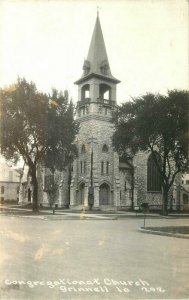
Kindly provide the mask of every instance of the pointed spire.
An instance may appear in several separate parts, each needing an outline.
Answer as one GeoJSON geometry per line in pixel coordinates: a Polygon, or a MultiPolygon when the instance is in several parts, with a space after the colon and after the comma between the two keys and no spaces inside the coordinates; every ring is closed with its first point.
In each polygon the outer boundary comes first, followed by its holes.
{"type": "Polygon", "coordinates": [[[105,77],[107,79],[112,80],[116,83],[121,82],[112,76],[110,68],[107,54],[104,40],[100,22],[99,15],[99,7],[97,7],[97,14],[96,21],[91,41],[89,49],[87,58],[84,62],[83,69],[84,71],[82,76],[79,80],[75,82],[77,84],[84,80],[84,78],[88,78],[89,75],[105,77]]]}
{"type": "Polygon", "coordinates": [[[102,74],[103,72],[103,67],[105,71],[103,75],[111,76],[111,70],[110,70],[108,58],[105,45],[101,27],[99,18],[99,14],[97,10],[97,16],[95,25],[90,45],[88,54],[87,59],[90,65],[90,73],[95,73],[102,74]]]}

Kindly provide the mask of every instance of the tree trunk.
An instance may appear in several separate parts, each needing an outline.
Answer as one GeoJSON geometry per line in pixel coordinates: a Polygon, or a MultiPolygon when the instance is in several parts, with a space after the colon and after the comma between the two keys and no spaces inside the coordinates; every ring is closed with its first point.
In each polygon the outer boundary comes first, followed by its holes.
{"type": "Polygon", "coordinates": [[[36,171],[34,170],[32,170],[32,177],[33,193],[33,211],[38,211],[38,184],[37,180],[36,171]]]}
{"type": "Polygon", "coordinates": [[[163,197],[162,210],[162,214],[165,216],[169,215],[168,214],[168,191],[169,191],[167,187],[163,187],[163,197]]]}

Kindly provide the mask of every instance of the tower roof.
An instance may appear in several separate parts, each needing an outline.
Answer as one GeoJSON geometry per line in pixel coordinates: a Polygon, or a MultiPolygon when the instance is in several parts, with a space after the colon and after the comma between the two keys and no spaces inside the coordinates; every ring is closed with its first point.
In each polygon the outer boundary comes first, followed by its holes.
{"type": "Polygon", "coordinates": [[[90,45],[88,53],[87,60],[84,61],[83,70],[83,74],[81,78],[77,81],[74,83],[78,84],[93,76],[103,78],[117,83],[121,82],[112,76],[105,45],[98,13],[97,12],[97,16],[95,25],[90,45]]]}

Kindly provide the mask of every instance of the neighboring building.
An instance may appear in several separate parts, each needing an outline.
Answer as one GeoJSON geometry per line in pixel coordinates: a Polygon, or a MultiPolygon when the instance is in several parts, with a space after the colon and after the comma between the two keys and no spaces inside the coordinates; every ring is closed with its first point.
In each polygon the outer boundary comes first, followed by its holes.
{"type": "MultiPolygon", "coordinates": [[[[93,204],[93,209],[113,209],[123,207],[132,208],[146,202],[154,209],[160,209],[162,204],[162,198],[160,176],[149,152],[139,152],[135,157],[132,162],[123,161],[113,149],[111,139],[114,129],[111,120],[111,113],[117,107],[116,94],[117,84],[121,82],[113,76],[110,67],[98,14],[87,58],[84,62],[82,76],[75,83],[78,87],[77,118],[80,125],[80,130],[76,139],[76,143],[78,150],[78,156],[72,166],[68,166],[58,177],[59,185],[59,193],[55,203],[60,207],[65,207],[78,208],[87,207],[93,204]]],[[[47,191],[52,175],[49,171],[39,166],[38,171],[39,193],[39,201],[41,205],[48,205],[47,191]]],[[[32,193],[31,188],[30,181],[26,175],[22,180],[23,192],[19,202],[30,202],[32,193]]],[[[179,195],[172,190],[170,192],[170,205],[172,205],[171,200],[175,201],[174,207],[178,207],[179,195]]]]}
{"type": "Polygon", "coordinates": [[[182,176],[182,185],[176,188],[180,190],[179,197],[180,195],[181,209],[184,211],[188,211],[189,209],[189,174],[187,173],[182,176]]]}
{"type": "Polygon", "coordinates": [[[20,178],[20,174],[19,170],[14,169],[6,164],[7,163],[0,162],[0,203],[11,203],[15,202],[17,203],[19,198],[19,194],[20,178]]]}

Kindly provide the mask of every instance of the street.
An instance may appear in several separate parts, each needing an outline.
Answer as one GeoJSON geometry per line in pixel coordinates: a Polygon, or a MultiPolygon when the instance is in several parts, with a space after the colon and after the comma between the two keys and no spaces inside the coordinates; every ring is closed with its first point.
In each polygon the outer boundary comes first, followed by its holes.
{"type": "MultiPolygon", "coordinates": [[[[137,230],[143,225],[143,220],[138,217],[113,220],[109,219],[101,219],[79,220],[67,219],[63,220],[43,219],[36,217],[0,216],[0,242],[1,268],[0,272],[1,290],[0,299],[109,299],[185,299],[189,297],[189,239],[161,236],[142,233],[137,230]]],[[[188,219],[155,219],[151,218],[146,220],[149,226],[189,225],[188,219]]]]}

